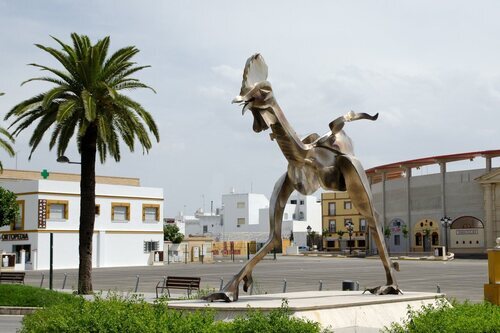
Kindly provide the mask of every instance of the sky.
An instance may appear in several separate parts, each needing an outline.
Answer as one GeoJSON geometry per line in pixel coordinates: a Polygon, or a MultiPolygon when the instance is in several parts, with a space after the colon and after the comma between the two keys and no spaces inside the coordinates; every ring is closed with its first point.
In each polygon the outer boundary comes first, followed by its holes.
{"type": "MultiPolygon", "coordinates": [[[[160,130],[160,141],[144,156],[141,149],[129,153],[123,146],[121,162],[110,159],[95,169],[98,175],[137,177],[143,186],[164,188],[165,216],[172,217],[180,212],[190,215],[198,208],[210,209],[210,202],[220,207],[221,195],[230,191],[262,193],[269,197],[276,181],[286,171],[287,163],[276,143],[269,139],[269,132],[255,134],[252,130],[253,119],[250,112],[242,116],[240,107],[230,102],[240,91],[242,71],[247,58],[257,52],[262,54],[269,68],[269,77],[276,99],[299,136],[327,132],[329,122],[351,110],[381,115],[376,122],[362,121],[347,124],[345,130],[354,142],[355,153],[366,168],[394,162],[436,155],[495,149],[499,149],[500,113],[500,1],[264,1],[196,0],[190,1],[72,0],[16,1],[0,0],[0,91],[6,94],[0,98],[0,127],[10,126],[3,117],[15,104],[50,88],[50,84],[32,83],[20,86],[21,82],[42,74],[28,63],[59,66],[50,56],[33,45],[37,44],[58,47],[51,35],[69,43],[71,32],[88,35],[94,42],[106,36],[111,36],[111,51],[133,44],[142,51],[134,59],[139,65],[152,65],[135,76],[156,90],[133,91],[126,94],[140,103],[152,114],[160,130]]],[[[29,161],[29,129],[17,136],[15,147],[17,158],[10,158],[1,150],[0,158],[5,168],[12,169],[79,173],[79,166],[56,163],[56,151],[48,151],[49,133],[29,161]]],[[[80,160],[74,140],[66,154],[71,160],[80,160]]],[[[451,168],[483,167],[484,161],[457,164],[451,168]]]]}

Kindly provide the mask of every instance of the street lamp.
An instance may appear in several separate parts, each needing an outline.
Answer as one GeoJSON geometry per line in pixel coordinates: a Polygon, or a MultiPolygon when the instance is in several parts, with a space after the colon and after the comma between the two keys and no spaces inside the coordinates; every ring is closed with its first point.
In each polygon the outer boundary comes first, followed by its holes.
{"type": "Polygon", "coordinates": [[[354,226],[352,222],[350,221],[349,221],[345,223],[345,227],[347,228],[349,236],[349,253],[352,254],[352,237],[354,226]]]}
{"type": "Polygon", "coordinates": [[[81,164],[81,162],[74,162],[69,160],[69,158],[63,155],[62,155],[57,158],[57,162],[61,163],[76,164],[81,164]]]}
{"type": "Polygon", "coordinates": [[[445,240],[446,251],[448,251],[448,232],[447,230],[450,226],[452,222],[452,220],[450,217],[446,216],[444,216],[444,217],[440,219],[441,223],[445,230],[445,236],[446,242],[445,240]]]}
{"type": "Polygon", "coordinates": [[[306,229],[307,231],[307,245],[309,248],[310,251],[312,247],[311,235],[311,231],[312,229],[310,225],[308,225],[306,229]]]}

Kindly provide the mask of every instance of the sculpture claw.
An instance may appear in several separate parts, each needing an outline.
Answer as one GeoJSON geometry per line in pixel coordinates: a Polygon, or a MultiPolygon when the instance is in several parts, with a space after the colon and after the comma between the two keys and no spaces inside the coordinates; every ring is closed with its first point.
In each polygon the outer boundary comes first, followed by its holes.
{"type": "Polygon", "coordinates": [[[230,293],[222,292],[216,292],[202,297],[202,299],[207,301],[210,302],[211,302],[219,300],[222,300],[226,302],[231,302],[231,300],[228,294],[230,293]]]}
{"type": "Polygon", "coordinates": [[[381,295],[386,295],[390,294],[394,295],[403,294],[403,292],[395,285],[386,285],[384,286],[380,286],[373,288],[366,288],[363,292],[363,294],[368,291],[372,294],[381,295]]]}
{"type": "Polygon", "coordinates": [[[251,273],[247,275],[243,278],[244,283],[243,288],[243,290],[246,292],[248,292],[250,288],[253,283],[253,279],[251,273]]]}

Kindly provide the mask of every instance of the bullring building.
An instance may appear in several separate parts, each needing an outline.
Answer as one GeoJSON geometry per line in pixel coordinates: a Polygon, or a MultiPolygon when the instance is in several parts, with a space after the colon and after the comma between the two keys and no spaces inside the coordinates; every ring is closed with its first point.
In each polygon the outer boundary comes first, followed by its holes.
{"type": "MultiPolygon", "coordinates": [[[[500,236],[500,172],[500,168],[492,168],[492,159],[500,156],[500,150],[483,151],[428,157],[377,166],[366,171],[371,184],[375,207],[379,213],[385,229],[385,240],[391,253],[427,253],[437,246],[447,246],[448,250],[458,256],[466,256],[485,255],[486,249],[494,247],[496,238],[500,236]],[[451,162],[470,161],[475,160],[485,161],[479,169],[448,171],[447,167],[451,162]],[[437,169],[435,173],[423,174],[422,170],[437,169]]],[[[329,228],[324,224],[336,217],[326,215],[329,209],[323,209],[323,228],[329,228]]],[[[370,247],[371,242],[367,240],[366,244],[370,247]]],[[[368,232],[364,237],[369,238],[368,232]]]]}

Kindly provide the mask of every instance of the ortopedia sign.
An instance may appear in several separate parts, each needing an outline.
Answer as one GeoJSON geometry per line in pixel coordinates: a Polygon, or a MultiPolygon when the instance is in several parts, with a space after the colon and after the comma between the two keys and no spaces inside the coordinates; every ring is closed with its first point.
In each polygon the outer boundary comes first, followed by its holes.
{"type": "Polygon", "coordinates": [[[2,237],[2,241],[21,241],[28,240],[29,238],[27,233],[21,233],[17,234],[3,234],[2,237]]]}

